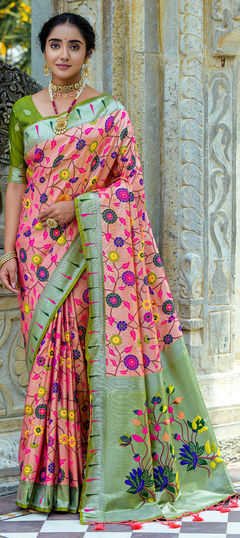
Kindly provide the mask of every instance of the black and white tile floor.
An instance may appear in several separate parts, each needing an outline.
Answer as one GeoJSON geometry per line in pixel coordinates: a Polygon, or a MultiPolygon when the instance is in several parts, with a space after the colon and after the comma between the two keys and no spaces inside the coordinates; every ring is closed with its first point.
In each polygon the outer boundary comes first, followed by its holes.
{"type": "MultiPolygon", "coordinates": [[[[176,528],[171,528],[158,522],[142,523],[142,529],[132,530],[130,526],[121,524],[105,524],[105,529],[101,531],[93,530],[94,525],[80,525],[79,514],[53,512],[49,514],[33,513],[28,513],[16,507],[15,501],[16,495],[12,494],[0,498],[0,538],[95,538],[99,535],[99,538],[168,538],[172,535],[176,538],[240,538],[240,500],[238,508],[234,508],[229,512],[222,513],[218,511],[209,510],[202,514],[204,521],[192,521],[193,517],[185,517],[178,521],[180,527],[176,528]]],[[[236,484],[236,491],[240,492],[240,482],[236,484]]]]}

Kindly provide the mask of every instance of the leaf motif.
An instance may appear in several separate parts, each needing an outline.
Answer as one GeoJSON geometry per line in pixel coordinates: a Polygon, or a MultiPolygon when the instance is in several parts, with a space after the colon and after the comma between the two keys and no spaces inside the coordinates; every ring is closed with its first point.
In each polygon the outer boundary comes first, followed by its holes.
{"type": "Polygon", "coordinates": [[[202,458],[198,459],[198,464],[201,465],[207,465],[207,461],[204,459],[200,459],[202,458]]]}
{"type": "Polygon", "coordinates": [[[130,487],[127,491],[129,493],[133,493],[134,495],[135,491],[135,488],[134,487],[130,487]]]}
{"type": "Polygon", "coordinates": [[[187,471],[190,471],[194,469],[193,464],[192,462],[188,464],[187,467],[187,471]]]}
{"type": "Polygon", "coordinates": [[[204,450],[204,446],[199,446],[201,447],[197,447],[196,452],[197,456],[201,456],[203,454],[204,450]]]}
{"type": "Polygon", "coordinates": [[[142,489],[141,492],[142,495],[147,498],[148,496],[148,492],[144,489],[142,489]]]}
{"type": "Polygon", "coordinates": [[[166,490],[172,493],[175,493],[175,490],[174,485],[173,487],[170,483],[166,488],[166,490]]]}

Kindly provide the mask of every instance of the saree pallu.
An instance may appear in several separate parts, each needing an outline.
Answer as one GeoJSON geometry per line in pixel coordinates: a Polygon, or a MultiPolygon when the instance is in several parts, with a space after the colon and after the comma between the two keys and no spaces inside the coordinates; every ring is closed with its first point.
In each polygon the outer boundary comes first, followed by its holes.
{"type": "Polygon", "coordinates": [[[21,477],[17,497],[18,506],[44,511],[57,510],[79,512],[81,523],[100,522],[141,521],[162,518],[171,519],[212,506],[235,494],[218,446],[183,337],[179,320],[146,211],[142,171],[131,121],[123,105],[112,96],[103,94],[75,106],[69,116],[68,132],[57,137],[54,132],[55,117],[41,118],[30,96],[21,99],[14,105],[10,123],[11,164],[9,180],[18,182],[27,181],[16,244],[21,290],[20,306],[27,364],[30,374],[19,451],[21,477]],[[39,211],[55,202],[74,199],[77,217],[71,224],[53,229],[43,227],[38,219],[39,211]]]}

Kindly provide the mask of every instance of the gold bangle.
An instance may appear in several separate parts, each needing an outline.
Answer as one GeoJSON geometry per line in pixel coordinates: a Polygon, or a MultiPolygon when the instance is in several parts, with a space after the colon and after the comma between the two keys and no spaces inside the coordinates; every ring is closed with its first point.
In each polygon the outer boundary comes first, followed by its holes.
{"type": "Polygon", "coordinates": [[[11,260],[9,259],[17,258],[17,255],[15,251],[10,251],[12,252],[5,253],[0,259],[0,269],[7,261],[11,260]]]}

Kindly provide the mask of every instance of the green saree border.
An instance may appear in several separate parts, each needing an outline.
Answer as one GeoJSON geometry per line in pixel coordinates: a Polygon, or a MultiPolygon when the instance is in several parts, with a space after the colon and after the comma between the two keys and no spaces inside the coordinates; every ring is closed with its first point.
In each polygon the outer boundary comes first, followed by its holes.
{"type": "Polygon", "coordinates": [[[48,328],[56,313],[74,287],[85,268],[85,260],[82,249],[81,239],[78,234],[60,261],[46,284],[39,300],[35,308],[30,324],[26,350],[26,360],[28,369],[30,372],[35,359],[41,342],[48,328]]]}
{"type": "Polygon", "coordinates": [[[67,485],[55,484],[51,485],[47,484],[35,483],[20,480],[18,488],[18,492],[16,502],[17,506],[26,509],[32,508],[40,512],[51,512],[52,510],[76,513],[79,511],[79,502],[82,488],[75,487],[67,485]],[[34,498],[33,502],[30,501],[34,498]]]}
{"type": "Polygon", "coordinates": [[[89,319],[86,334],[86,343],[85,352],[88,366],[87,371],[91,404],[90,423],[90,433],[87,452],[87,460],[86,471],[80,503],[80,520],[82,524],[98,519],[103,510],[103,492],[105,463],[103,460],[104,452],[103,448],[105,421],[104,415],[105,403],[106,350],[105,345],[105,317],[103,281],[104,277],[102,250],[102,243],[101,218],[99,196],[97,192],[90,192],[75,198],[75,209],[85,258],[89,288],[89,319]]]}

